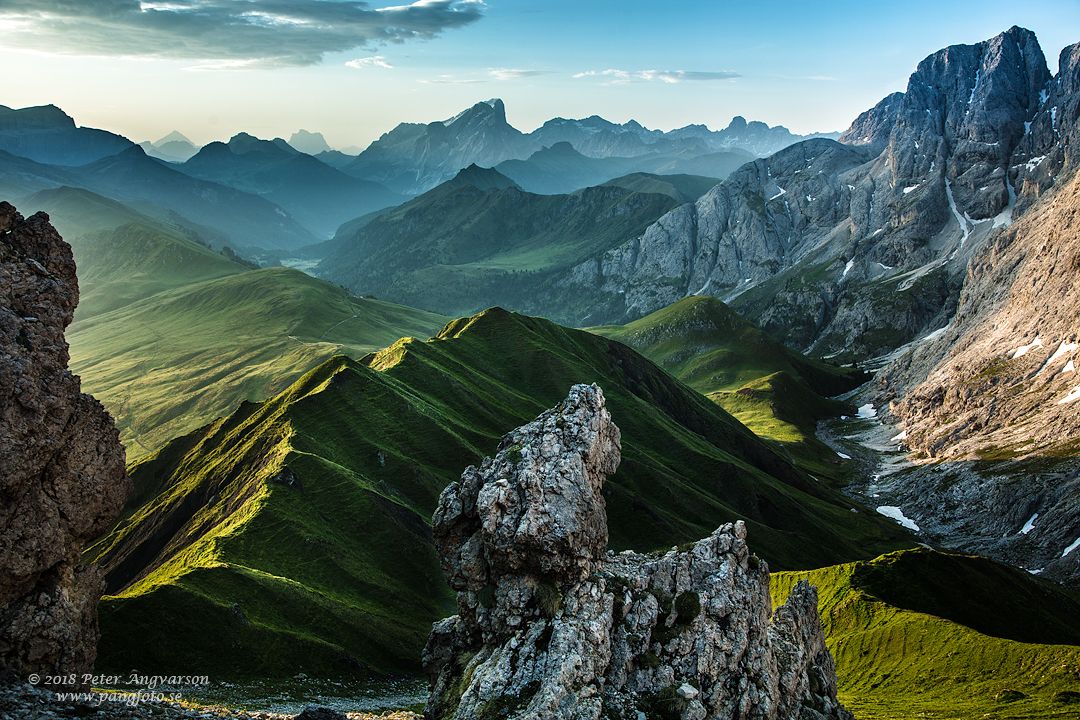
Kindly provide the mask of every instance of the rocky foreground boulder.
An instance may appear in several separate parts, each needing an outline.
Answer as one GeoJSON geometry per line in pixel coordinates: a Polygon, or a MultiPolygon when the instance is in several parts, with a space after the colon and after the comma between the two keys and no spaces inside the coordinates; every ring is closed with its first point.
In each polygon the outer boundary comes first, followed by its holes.
{"type": "Polygon", "coordinates": [[[608,552],[603,482],[620,464],[620,433],[605,409],[603,393],[596,385],[575,385],[564,402],[504,437],[495,456],[469,469],[443,492],[432,523],[446,578],[457,592],[458,614],[435,624],[424,653],[424,665],[433,689],[425,711],[426,718],[636,718],[851,718],[836,698],[835,668],[818,619],[816,590],[803,581],[771,618],[768,566],[748,550],[744,523],[727,524],[691,546],[651,555],[608,552]]]}
{"type": "Polygon", "coordinates": [[[0,668],[10,668],[25,676],[64,677],[63,685],[82,685],[81,676],[92,672],[98,636],[96,607],[105,585],[97,566],[79,567],[83,545],[105,532],[118,516],[131,485],[125,471],[125,455],[112,419],[97,400],[80,392],[80,380],[67,369],[68,347],[63,335],[78,302],[78,287],[71,250],[41,212],[26,220],[7,202],[0,203],[0,668]]]}

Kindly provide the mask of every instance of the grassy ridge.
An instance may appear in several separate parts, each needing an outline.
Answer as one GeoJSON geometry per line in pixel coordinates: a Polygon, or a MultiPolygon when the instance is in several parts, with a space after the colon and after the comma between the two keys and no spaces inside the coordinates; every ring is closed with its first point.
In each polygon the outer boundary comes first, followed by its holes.
{"type": "Polygon", "coordinates": [[[285,389],[296,378],[334,355],[344,353],[357,357],[396,341],[403,333],[430,336],[446,321],[440,316],[355,296],[342,289],[289,268],[269,268],[187,285],[75,322],[68,332],[72,369],[82,376],[84,389],[99,398],[113,414],[131,460],[229,411],[242,400],[261,400],[285,389]]]}
{"type": "Polygon", "coordinates": [[[708,400],[623,345],[543,320],[494,309],[452,322],[431,342],[406,338],[358,363],[341,356],[323,364],[279,395],[261,404],[245,403],[232,415],[176,440],[130,468],[137,489],[120,524],[91,554],[104,562],[111,594],[102,608],[102,666],[137,656],[140,668],[176,668],[182,661],[234,674],[256,648],[277,648],[254,672],[290,674],[299,662],[325,673],[342,672],[351,658],[379,671],[414,669],[430,623],[446,612],[447,595],[427,527],[440,490],[496,447],[502,434],[558,402],[574,382],[597,382],[605,389],[609,409],[623,433],[623,463],[605,489],[613,549],[652,549],[699,538],[727,520],[747,518],[756,551],[779,567],[812,567],[871,555],[910,544],[900,527],[871,513],[851,513],[849,500],[802,474],[708,400]],[[208,602],[219,617],[239,617],[233,646],[217,646],[209,657],[199,622],[185,619],[208,602]],[[136,643],[121,628],[161,616],[170,619],[155,643],[136,643]],[[285,651],[294,636],[304,660],[285,651]],[[334,624],[319,618],[332,611],[334,624]]]}
{"type": "Polygon", "coordinates": [[[819,609],[829,648],[836,659],[840,700],[861,720],[906,720],[910,718],[1080,718],[1080,646],[1047,643],[1046,627],[1062,633],[1056,642],[1075,642],[1080,630],[1080,605],[1057,586],[1034,578],[1021,570],[987,560],[919,549],[890,554],[869,562],[850,563],[803,573],[773,573],[771,586],[774,605],[782,603],[797,580],[806,577],[819,588],[819,609]],[[920,601],[909,602],[913,583],[920,601]],[[924,612],[928,605],[941,612],[940,616],[924,612]]]}

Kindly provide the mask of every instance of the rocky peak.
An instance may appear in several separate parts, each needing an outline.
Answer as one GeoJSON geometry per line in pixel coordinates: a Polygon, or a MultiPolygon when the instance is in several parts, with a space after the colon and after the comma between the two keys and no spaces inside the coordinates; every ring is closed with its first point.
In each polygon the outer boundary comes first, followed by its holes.
{"type": "Polygon", "coordinates": [[[655,714],[689,720],[738,717],[819,719],[851,717],[836,701],[835,669],[818,620],[816,591],[801,582],[771,622],[767,566],[747,549],[744,523],[726,524],[690,548],[657,555],[606,552],[607,536],[603,483],[620,462],[620,434],[604,406],[603,392],[597,386],[576,385],[559,405],[503,437],[495,457],[469,469],[443,492],[432,523],[446,578],[457,592],[458,614],[434,625],[423,659],[433,689],[424,716],[435,719],[515,716],[526,718],[634,719],[655,714]]]}
{"type": "Polygon", "coordinates": [[[83,546],[106,531],[118,515],[131,486],[124,469],[124,451],[111,418],[95,399],[80,392],[80,380],[67,369],[68,347],[63,335],[78,302],[78,285],[70,246],[61,239],[43,212],[24,220],[9,203],[0,203],[0,667],[47,676],[91,673],[96,654],[97,632],[96,604],[105,586],[97,566],[79,566],[83,546]]]}
{"type": "Polygon", "coordinates": [[[74,130],[76,126],[74,120],[58,107],[50,105],[13,109],[0,106],[0,132],[15,130],[74,130]]]}

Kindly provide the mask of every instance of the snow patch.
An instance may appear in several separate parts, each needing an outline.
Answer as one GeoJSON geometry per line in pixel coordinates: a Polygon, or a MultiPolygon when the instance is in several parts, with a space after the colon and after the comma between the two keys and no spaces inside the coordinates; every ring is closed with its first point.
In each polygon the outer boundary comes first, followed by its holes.
{"type": "Polygon", "coordinates": [[[964,248],[963,247],[970,234],[970,229],[964,216],[961,215],[957,208],[955,200],[952,193],[950,181],[946,178],[946,183],[947,197],[950,208],[959,225],[963,231],[963,235],[960,244],[960,248],[964,248]]]}
{"type": "Polygon", "coordinates": [[[1050,357],[1039,371],[1040,373],[1047,369],[1055,360],[1077,349],[1080,345],[1076,343],[1070,343],[1068,344],[1063,341],[1053,355],[1050,357]]]}
{"type": "Polygon", "coordinates": [[[846,277],[853,268],[855,263],[853,259],[848,261],[844,269],[842,277],[846,277]]]}
{"type": "Polygon", "coordinates": [[[914,521],[906,517],[898,506],[880,506],[875,509],[878,513],[895,520],[904,527],[919,533],[920,528],[914,521]]]}
{"type": "Polygon", "coordinates": [[[1045,87],[1040,92],[1039,99],[1040,97],[1040,105],[1044,104],[1048,98],[1048,91],[1045,87]]]}
{"type": "Polygon", "coordinates": [[[1025,524],[1019,532],[1025,535],[1029,534],[1034,528],[1034,524],[1035,520],[1039,517],[1039,513],[1036,512],[1025,524]]]}
{"type": "Polygon", "coordinates": [[[993,218],[993,223],[992,228],[1007,227],[1012,224],[1012,215],[1016,200],[1015,190],[1006,177],[1005,183],[1007,188],[1008,196],[1008,201],[1006,206],[998,215],[993,218]]]}
{"type": "Polygon", "coordinates": [[[909,186],[904,188],[903,191],[904,194],[907,194],[917,189],[918,189],[919,185],[914,185],[916,186],[909,186]]]}
{"type": "Polygon", "coordinates": [[[1080,385],[1078,385],[1064,398],[1058,401],[1057,404],[1066,404],[1074,401],[1080,398],[1080,385]]]}
{"type": "Polygon", "coordinates": [[[927,341],[932,340],[938,337],[951,327],[951,323],[928,334],[922,341],[927,341]]]}
{"type": "Polygon", "coordinates": [[[1045,160],[1047,156],[1044,155],[1031,158],[1025,163],[1025,168],[1028,172],[1032,172],[1035,168],[1045,160]]]}
{"type": "Polygon", "coordinates": [[[1043,344],[1042,340],[1038,336],[1028,345],[1017,348],[1012,356],[1012,359],[1016,359],[1021,357],[1028,353],[1031,350],[1037,347],[1041,347],[1043,344]]]}
{"type": "Polygon", "coordinates": [[[880,262],[878,263],[881,268],[886,271],[894,269],[895,268],[891,266],[887,266],[880,262]]]}
{"type": "Polygon", "coordinates": [[[1074,550],[1080,547],[1080,537],[1078,537],[1077,540],[1064,550],[1061,557],[1064,558],[1074,550]]]}
{"type": "Polygon", "coordinates": [[[851,456],[845,454],[838,451],[837,450],[836,454],[843,459],[850,460],[851,456]]]}
{"type": "Polygon", "coordinates": [[[779,192],[775,195],[769,198],[770,202],[784,195],[787,191],[783,188],[778,186],[779,190],[779,192]]]}
{"type": "Polygon", "coordinates": [[[1063,372],[1075,372],[1075,366],[1073,360],[1069,360],[1069,361],[1063,369],[1063,372]]]}
{"type": "Polygon", "coordinates": [[[857,416],[858,418],[869,419],[877,417],[877,409],[874,408],[872,404],[868,403],[859,407],[857,416]]]}
{"type": "Polygon", "coordinates": [[[889,441],[892,443],[897,443],[906,440],[906,429],[895,436],[889,441]]]}

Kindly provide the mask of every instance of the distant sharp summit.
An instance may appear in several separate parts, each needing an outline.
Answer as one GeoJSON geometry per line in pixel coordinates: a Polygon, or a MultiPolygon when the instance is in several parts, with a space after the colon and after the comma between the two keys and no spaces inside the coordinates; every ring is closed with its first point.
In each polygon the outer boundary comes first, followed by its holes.
{"type": "Polygon", "coordinates": [[[353,161],[341,169],[348,174],[382,183],[392,190],[407,194],[419,194],[453,177],[461,169],[473,164],[490,168],[504,160],[522,156],[522,149],[526,144],[524,135],[507,123],[502,100],[494,99],[476,105],[448,120],[426,124],[402,123],[373,143],[353,161]]]}
{"type": "MultiPolygon", "coordinates": [[[[781,127],[770,128],[761,122],[748,123],[737,117],[727,129],[715,133],[703,125],[695,125],[666,133],[645,128],[633,120],[620,125],[594,115],[582,120],[552,119],[530,134],[523,134],[507,123],[503,101],[493,99],[477,104],[448,120],[426,124],[403,123],[384,135],[350,163],[339,167],[348,174],[382,183],[395,191],[407,194],[420,194],[453,177],[458,170],[471,164],[490,167],[506,161],[524,160],[541,150],[566,143],[583,156],[594,159],[655,157],[661,154],[672,155],[692,150],[692,155],[706,155],[724,149],[740,148],[756,155],[769,154],[803,138],[781,127]]],[[[624,166],[618,174],[635,171],[658,172],[657,168],[624,166]]],[[[684,168],[670,172],[701,172],[684,168]]]]}
{"type": "Polygon", "coordinates": [[[144,142],[139,144],[149,156],[169,162],[184,162],[197,153],[200,148],[178,131],[174,131],[155,142],[144,142]]]}
{"type": "Polygon", "coordinates": [[[74,166],[85,164],[122,151],[134,145],[131,141],[123,137],[103,130],[77,127],[73,119],[54,105],[16,109],[0,106],[0,149],[41,163],[74,166]]]}

